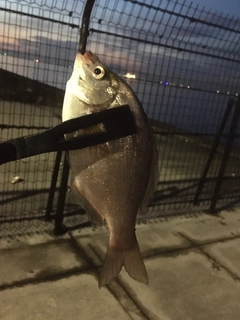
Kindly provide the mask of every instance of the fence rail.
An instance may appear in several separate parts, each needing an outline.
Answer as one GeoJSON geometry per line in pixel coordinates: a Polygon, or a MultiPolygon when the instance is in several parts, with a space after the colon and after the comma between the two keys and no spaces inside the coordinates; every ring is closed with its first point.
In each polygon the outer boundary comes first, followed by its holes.
{"type": "MultiPolygon", "coordinates": [[[[223,156],[232,121],[232,113],[227,120],[219,144],[200,197],[200,208],[194,207],[193,200],[212,146],[228,104],[229,99],[237,100],[240,93],[239,81],[240,67],[239,45],[240,41],[240,20],[194,6],[188,0],[148,1],[112,0],[97,0],[91,16],[87,49],[95,53],[114,71],[126,79],[141,101],[154,130],[158,146],[160,175],[158,189],[148,211],[148,217],[193,211],[209,207],[219,172],[219,167],[223,156]]],[[[22,0],[0,0],[0,114],[0,142],[45,130],[60,123],[62,103],[66,83],[72,71],[72,67],[79,40],[79,29],[83,12],[84,1],[22,0]]],[[[21,221],[28,221],[29,226],[34,221],[45,216],[56,154],[50,153],[6,164],[0,167],[0,230],[4,230],[21,221]]],[[[217,205],[221,207],[238,203],[240,196],[240,171],[239,167],[240,145],[240,127],[238,123],[234,135],[234,140],[224,173],[217,205]]],[[[65,217],[76,215],[86,224],[87,218],[72,205],[68,190],[64,209],[65,217]]],[[[55,190],[59,191],[61,181],[62,163],[60,163],[60,173],[55,190]]],[[[53,203],[53,210],[57,205],[57,198],[53,203]]]]}

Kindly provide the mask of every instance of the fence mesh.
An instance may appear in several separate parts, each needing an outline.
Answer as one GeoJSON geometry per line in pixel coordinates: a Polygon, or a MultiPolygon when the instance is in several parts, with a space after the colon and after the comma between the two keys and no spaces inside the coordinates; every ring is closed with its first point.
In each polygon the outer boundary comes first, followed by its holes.
{"type": "MultiPolygon", "coordinates": [[[[97,0],[94,6],[91,18],[87,48],[99,56],[103,62],[127,81],[137,94],[151,122],[158,143],[160,173],[158,189],[154,200],[149,208],[150,216],[193,210],[193,199],[213,141],[230,98],[238,99],[240,64],[239,51],[240,23],[239,18],[229,17],[192,5],[189,1],[179,0],[146,1],[106,0],[97,0]]],[[[83,11],[84,1],[25,0],[0,0],[0,71],[2,75],[0,81],[0,124],[2,141],[38,132],[61,122],[61,111],[65,85],[72,71],[72,67],[79,40],[79,32],[83,11]]],[[[55,158],[55,154],[45,154],[2,165],[0,169],[0,225],[4,228],[10,221],[13,226],[16,221],[30,220],[44,216],[55,158]]],[[[239,201],[239,125],[235,133],[234,146],[225,172],[225,176],[220,195],[220,204],[226,204],[239,201]]],[[[201,196],[202,204],[208,205],[212,194],[231,121],[229,116],[222,138],[220,146],[210,169],[206,185],[201,196]]],[[[66,203],[70,203],[69,196],[66,203]]]]}

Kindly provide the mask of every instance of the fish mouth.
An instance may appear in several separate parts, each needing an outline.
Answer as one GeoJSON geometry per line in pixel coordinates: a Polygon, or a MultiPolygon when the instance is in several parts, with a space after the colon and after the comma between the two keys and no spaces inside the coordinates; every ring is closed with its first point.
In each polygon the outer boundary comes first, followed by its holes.
{"type": "Polygon", "coordinates": [[[91,51],[86,51],[82,56],[83,63],[84,61],[85,63],[89,61],[90,59],[91,61],[91,58],[93,55],[91,51]]]}

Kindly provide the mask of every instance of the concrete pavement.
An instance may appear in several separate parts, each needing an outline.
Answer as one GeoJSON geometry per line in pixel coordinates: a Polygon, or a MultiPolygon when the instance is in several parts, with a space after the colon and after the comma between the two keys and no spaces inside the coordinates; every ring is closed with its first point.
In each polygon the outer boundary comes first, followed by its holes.
{"type": "Polygon", "coordinates": [[[89,319],[93,320],[110,319],[193,320],[208,320],[216,318],[223,320],[240,320],[240,209],[235,209],[231,211],[223,211],[217,216],[202,214],[150,220],[147,224],[137,224],[137,235],[139,243],[149,276],[150,284],[146,286],[131,279],[123,269],[117,279],[102,289],[98,289],[98,276],[106,250],[108,239],[108,229],[104,227],[93,230],[89,228],[78,230],[57,238],[47,233],[0,239],[0,320],[67,319],[89,319]]]}

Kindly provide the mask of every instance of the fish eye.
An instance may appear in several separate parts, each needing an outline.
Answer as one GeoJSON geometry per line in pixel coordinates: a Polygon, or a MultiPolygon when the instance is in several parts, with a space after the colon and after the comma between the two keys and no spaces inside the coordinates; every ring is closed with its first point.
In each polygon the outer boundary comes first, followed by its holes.
{"type": "Polygon", "coordinates": [[[102,79],[105,74],[105,71],[103,67],[102,66],[98,66],[96,67],[95,67],[92,73],[92,75],[93,75],[95,79],[102,79]]]}

